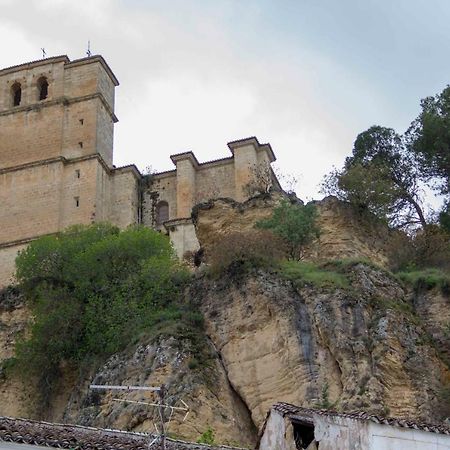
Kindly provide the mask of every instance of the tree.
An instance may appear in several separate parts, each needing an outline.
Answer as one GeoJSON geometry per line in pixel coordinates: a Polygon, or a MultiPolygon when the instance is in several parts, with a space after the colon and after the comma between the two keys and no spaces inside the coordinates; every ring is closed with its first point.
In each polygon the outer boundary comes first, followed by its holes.
{"type": "Polygon", "coordinates": [[[269,230],[282,239],[285,243],[288,249],[290,259],[301,260],[304,256],[305,247],[320,235],[320,228],[317,223],[317,209],[315,205],[311,203],[306,205],[293,204],[285,200],[273,210],[272,217],[258,222],[256,227],[269,230]]]}
{"type": "Polygon", "coordinates": [[[421,104],[422,110],[420,114],[412,123],[406,134],[409,149],[416,155],[421,167],[423,178],[429,181],[433,179],[437,181],[437,186],[443,194],[450,195],[450,86],[448,86],[439,94],[422,99],[421,104]]]}
{"type": "Polygon", "coordinates": [[[264,162],[253,165],[250,169],[251,175],[250,181],[244,186],[245,194],[250,198],[259,195],[265,194],[269,194],[273,186],[274,182],[274,177],[273,172],[269,163],[264,162]]]}
{"type": "Polygon", "coordinates": [[[34,373],[40,381],[43,393],[48,393],[59,372],[62,363],[75,364],[87,358],[104,358],[113,353],[121,350],[140,333],[163,321],[163,317],[176,317],[177,323],[183,324],[183,312],[178,301],[185,272],[180,266],[168,238],[160,233],[143,227],[135,227],[122,231],[116,227],[105,224],[96,224],[89,226],[75,226],[57,235],[44,237],[32,242],[16,259],[17,277],[21,288],[25,293],[34,317],[30,332],[17,346],[17,358],[23,373],[34,373]]]}
{"type": "Polygon", "coordinates": [[[418,167],[414,158],[405,148],[403,140],[393,129],[377,126],[373,126],[364,132],[359,134],[355,141],[352,156],[348,157],[342,170],[335,170],[325,178],[322,189],[326,193],[334,195],[355,205],[362,210],[367,210],[394,226],[401,228],[413,227],[419,225],[423,227],[427,225],[420,198],[420,179],[418,167]]]}
{"type": "Polygon", "coordinates": [[[439,215],[439,222],[442,229],[449,233],[450,233],[450,202],[448,202],[443,208],[439,215]]]}

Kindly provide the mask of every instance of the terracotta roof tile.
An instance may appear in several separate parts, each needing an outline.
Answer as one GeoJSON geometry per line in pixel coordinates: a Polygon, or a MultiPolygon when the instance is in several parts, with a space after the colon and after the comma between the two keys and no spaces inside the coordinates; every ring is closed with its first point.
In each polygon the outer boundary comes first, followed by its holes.
{"type": "MultiPolygon", "coordinates": [[[[0,441],[45,446],[52,448],[63,448],[81,450],[148,450],[149,435],[145,433],[127,432],[72,425],[58,424],[22,419],[0,417],[0,441]]],[[[198,450],[209,449],[232,450],[232,447],[223,446],[213,447],[203,444],[192,443],[166,438],[167,450],[198,450]]]]}
{"type": "Polygon", "coordinates": [[[293,419],[297,418],[313,420],[313,416],[316,415],[347,418],[357,420],[362,420],[371,421],[375,423],[388,425],[397,427],[414,429],[419,430],[443,434],[450,435],[450,427],[444,424],[433,424],[407,419],[391,418],[370,414],[363,411],[359,411],[348,413],[343,413],[331,410],[306,408],[297,406],[290,404],[281,402],[274,405],[271,409],[278,411],[283,415],[293,419]]]}

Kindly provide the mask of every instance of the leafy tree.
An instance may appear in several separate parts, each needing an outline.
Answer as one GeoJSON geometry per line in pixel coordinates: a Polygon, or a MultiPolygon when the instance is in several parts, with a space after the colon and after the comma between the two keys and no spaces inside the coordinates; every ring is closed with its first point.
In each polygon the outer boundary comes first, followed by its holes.
{"type": "Polygon", "coordinates": [[[17,258],[17,278],[30,303],[34,318],[30,334],[17,345],[18,364],[24,368],[24,373],[33,373],[39,378],[43,391],[50,389],[57,377],[62,363],[77,364],[88,358],[103,358],[124,348],[130,341],[143,332],[152,330],[156,324],[175,318],[179,326],[184,326],[188,318],[179,299],[182,286],[187,274],[180,266],[167,237],[148,228],[136,227],[122,231],[108,224],[97,224],[90,226],[75,226],[55,236],[43,237],[31,243],[17,258]]]}
{"type": "Polygon", "coordinates": [[[288,250],[289,258],[299,260],[303,258],[305,247],[320,235],[320,229],[317,223],[317,209],[315,205],[311,203],[306,205],[297,204],[293,204],[285,200],[278,206],[273,211],[272,217],[261,221],[256,224],[260,228],[270,230],[284,241],[288,250]]]}
{"type": "Polygon", "coordinates": [[[448,202],[443,208],[439,215],[439,222],[442,229],[449,233],[450,233],[450,202],[448,202]]]}
{"type": "Polygon", "coordinates": [[[447,86],[440,94],[426,98],[421,101],[421,106],[422,110],[417,119],[413,121],[407,133],[408,147],[418,158],[422,170],[422,174],[425,178],[438,180],[438,186],[442,194],[450,194],[450,86],[447,86]]]}
{"type": "Polygon", "coordinates": [[[377,126],[373,126],[366,131],[358,135],[355,141],[352,155],[346,159],[344,167],[341,171],[336,170],[325,178],[322,188],[324,192],[335,195],[342,200],[348,201],[363,210],[368,210],[380,218],[388,221],[393,225],[399,227],[408,227],[420,225],[424,228],[427,224],[420,200],[420,181],[419,170],[413,157],[405,148],[402,138],[392,129],[377,126]]]}

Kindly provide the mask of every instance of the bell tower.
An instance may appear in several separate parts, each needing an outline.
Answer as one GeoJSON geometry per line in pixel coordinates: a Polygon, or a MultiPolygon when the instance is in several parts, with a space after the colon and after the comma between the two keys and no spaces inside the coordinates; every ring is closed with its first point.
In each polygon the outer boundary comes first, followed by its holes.
{"type": "Polygon", "coordinates": [[[99,55],[72,61],[66,56],[57,56],[0,70],[0,284],[5,276],[3,267],[12,266],[17,250],[39,236],[55,233],[73,224],[83,224],[110,219],[113,170],[113,128],[117,119],[114,113],[114,92],[119,83],[104,59],[99,55]]]}

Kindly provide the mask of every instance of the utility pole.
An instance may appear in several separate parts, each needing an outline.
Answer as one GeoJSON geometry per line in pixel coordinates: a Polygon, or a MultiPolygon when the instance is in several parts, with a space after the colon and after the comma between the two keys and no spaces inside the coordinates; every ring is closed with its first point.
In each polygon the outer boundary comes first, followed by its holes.
{"type": "Polygon", "coordinates": [[[158,391],[160,399],[159,406],[159,412],[161,427],[161,448],[162,450],[166,450],[166,438],[165,434],[164,413],[164,408],[165,392],[165,388],[164,384],[160,386],[160,390],[158,391]]]}
{"type": "Polygon", "coordinates": [[[139,391],[149,391],[158,393],[159,399],[158,403],[154,403],[122,399],[114,398],[113,401],[134,404],[144,405],[157,408],[160,421],[161,432],[160,433],[155,423],[155,427],[157,430],[157,436],[152,440],[153,436],[149,434],[148,450],[158,441],[160,441],[160,446],[161,450],[166,450],[166,433],[168,429],[165,424],[165,416],[164,414],[166,409],[170,409],[171,413],[168,422],[169,426],[174,412],[186,412],[183,421],[185,421],[188,415],[190,410],[188,406],[184,401],[180,399],[181,403],[185,406],[173,406],[165,404],[166,388],[164,384],[159,387],[123,385],[97,385],[91,384],[89,389],[106,390],[139,391]]]}

